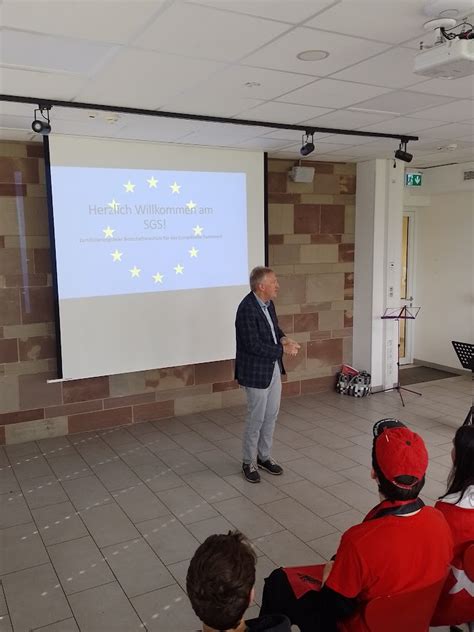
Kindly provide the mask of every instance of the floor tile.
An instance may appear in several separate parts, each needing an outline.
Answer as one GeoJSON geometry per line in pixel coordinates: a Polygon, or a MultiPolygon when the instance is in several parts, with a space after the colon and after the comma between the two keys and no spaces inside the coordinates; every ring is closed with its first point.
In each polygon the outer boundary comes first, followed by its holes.
{"type": "Polygon", "coordinates": [[[12,623],[11,625],[11,620],[8,614],[3,614],[5,615],[0,615],[0,632],[13,632],[12,623]]]}
{"type": "Polygon", "coordinates": [[[22,457],[31,455],[40,454],[40,449],[35,441],[21,443],[9,445],[5,446],[5,450],[7,455],[11,461],[17,460],[22,457]]]}
{"type": "Polygon", "coordinates": [[[324,487],[341,482],[345,481],[347,476],[336,472],[307,457],[295,460],[291,462],[291,467],[293,471],[320,487],[324,487]]]}
{"type": "Polygon", "coordinates": [[[115,462],[100,464],[97,465],[92,468],[94,472],[108,491],[114,491],[139,484],[140,480],[128,465],[120,460],[115,462]]]}
{"type": "Polygon", "coordinates": [[[75,449],[67,438],[63,436],[56,437],[39,440],[37,443],[43,455],[46,459],[54,458],[58,456],[63,456],[76,454],[75,449]]]}
{"type": "Polygon", "coordinates": [[[157,430],[152,425],[152,431],[137,437],[140,442],[144,445],[152,452],[156,454],[159,454],[164,451],[171,449],[176,449],[180,447],[174,440],[176,437],[172,439],[167,435],[157,430]]]}
{"type": "Polygon", "coordinates": [[[239,472],[241,468],[241,463],[237,458],[232,457],[222,450],[215,448],[217,449],[201,452],[197,456],[197,458],[213,471],[220,476],[227,476],[239,472]]]}
{"type": "Polygon", "coordinates": [[[221,516],[216,517],[205,520],[188,525],[187,528],[201,544],[208,537],[215,534],[226,534],[230,531],[234,530],[234,526],[223,517],[221,516]]]}
{"type": "Polygon", "coordinates": [[[154,492],[158,492],[177,487],[183,484],[182,479],[178,476],[164,463],[159,458],[156,462],[138,466],[133,468],[138,477],[154,492]]]}
{"type": "Polygon", "coordinates": [[[67,456],[62,456],[49,459],[49,464],[57,477],[62,481],[66,481],[90,475],[92,472],[84,460],[78,455],[69,455],[67,456]]]}
{"type": "Polygon", "coordinates": [[[55,570],[58,575],[64,591],[67,595],[114,581],[114,577],[100,551],[90,536],[49,546],[48,551],[55,570]]]}
{"type": "Polygon", "coordinates": [[[176,583],[186,592],[186,582],[187,574],[191,559],[187,559],[173,564],[168,565],[168,569],[173,576],[176,583]]]}
{"type": "Polygon", "coordinates": [[[262,596],[264,585],[264,581],[278,566],[274,562],[264,555],[260,557],[259,556],[256,571],[255,592],[255,596],[254,600],[256,604],[261,605],[262,601],[262,596]]]}
{"type": "Polygon", "coordinates": [[[224,480],[234,487],[237,492],[245,496],[257,505],[259,505],[281,499],[286,497],[286,494],[272,484],[274,480],[286,477],[286,474],[279,477],[273,476],[268,476],[269,481],[262,477],[260,484],[252,484],[245,480],[240,472],[238,475],[226,476],[224,480]]]}
{"type": "Polygon", "coordinates": [[[170,514],[167,516],[137,524],[137,528],[161,560],[167,565],[182,561],[186,559],[190,559],[199,545],[199,543],[192,535],[175,517],[170,514]]]}
{"type": "Polygon", "coordinates": [[[133,523],[141,522],[168,514],[169,510],[158,498],[144,483],[140,482],[139,485],[114,492],[113,497],[133,523]]]}
{"type": "Polygon", "coordinates": [[[199,460],[193,456],[186,450],[182,448],[167,450],[160,453],[160,459],[177,474],[181,476],[192,473],[206,470],[206,466],[199,460]]]}
{"type": "Polygon", "coordinates": [[[23,494],[19,492],[0,494],[0,529],[31,522],[32,518],[28,507],[23,497],[23,494]]]}
{"type": "Polygon", "coordinates": [[[123,428],[114,428],[109,430],[99,431],[98,433],[102,440],[108,445],[113,448],[124,445],[134,443],[134,437],[127,429],[123,428]]]}
{"type": "Polygon", "coordinates": [[[205,451],[211,449],[215,447],[211,442],[201,436],[197,432],[191,431],[186,433],[182,433],[174,437],[175,441],[183,448],[194,454],[205,451]]]}
{"type": "Polygon", "coordinates": [[[9,466],[2,466],[0,469],[0,493],[9,493],[17,491],[20,489],[19,484],[13,472],[13,469],[9,466]]]}
{"type": "Polygon", "coordinates": [[[78,513],[70,502],[66,502],[32,510],[32,514],[40,534],[45,544],[49,545],[67,541],[82,537],[87,535],[87,531],[78,513]]]}
{"type": "Polygon", "coordinates": [[[156,429],[171,437],[177,434],[181,434],[183,432],[188,432],[189,428],[180,420],[176,418],[171,418],[158,421],[152,422],[152,426],[156,429]]]}
{"type": "Polygon", "coordinates": [[[329,561],[336,552],[338,548],[342,534],[338,531],[333,533],[316,539],[309,542],[308,543],[309,546],[326,560],[329,561]]]}
{"type": "Polygon", "coordinates": [[[101,548],[110,545],[119,543],[137,537],[138,533],[132,523],[116,503],[109,503],[96,507],[94,507],[87,511],[82,512],[81,515],[89,531],[96,543],[101,548]]]}
{"type": "Polygon", "coordinates": [[[249,538],[252,539],[282,530],[282,526],[248,499],[241,497],[231,499],[219,502],[214,505],[219,512],[249,538]]]}
{"type": "Polygon", "coordinates": [[[182,486],[176,488],[158,493],[158,497],[181,522],[186,525],[195,522],[209,518],[217,517],[217,513],[209,503],[208,503],[192,489],[188,486],[182,486]]]}
{"type": "Polygon", "coordinates": [[[230,438],[232,436],[230,432],[223,427],[211,421],[205,421],[194,425],[193,424],[192,429],[203,437],[211,441],[212,441],[230,438]]]}
{"type": "Polygon", "coordinates": [[[15,632],[29,632],[33,628],[46,625],[71,616],[71,611],[52,567],[50,563],[13,573],[3,579],[3,585],[13,626],[15,632]]]}
{"type": "Polygon", "coordinates": [[[146,626],[148,632],[163,632],[192,631],[200,629],[201,625],[193,611],[185,593],[177,584],[132,599],[133,604],[146,626]]]}
{"type": "Polygon", "coordinates": [[[129,598],[155,590],[174,583],[174,579],[165,566],[143,538],[136,539],[117,545],[103,548],[102,553],[113,571],[123,590],[129,598]]]}
{"type": "Polygon", "coordinates": [[[48,461],[41,455],[35,454],[20,457],[11,461],[14,473],[20,483],[27,480],[43,476],[53,475],[53,473],[48,464],[48,461]]]}
{"type": "Polygon", "coordinates": [[[364,520],[365,514],[355,509],[350,509],[350,510],[337,514],[327,517],[326,520],[327,522],[335,527],[340,531],[343,532],[355,525],[360,524],[364,520]]]}
{"type": "Polygon", "coordinates": [[[268,535],[255,539],[254,542],[263,553],[278,566],[291,566],[306,565],[323,563],[326,561],[307,545],[287,530],[268,535]]]}
{"type": "Polygon", "coordinates": [[[138,442],[136,443],[139,445],[131,444],[122,445],[116,448],[116,451],[121,460],[125,462],[128,466],[133,467],[139,466],[147,463],[151,463],[155,462],[157,458],[155,454],[150,451],[147,447],[138,442]]]}
{"type": "Polygon", "coordinates": [[[117,632],[143,632],[143,627],[141,622],[126,596],[118,584],[114,582],[105,585],[80,592],[70,596],[69,601],[81,632],[103,632],[108,629],[117,632]]]}
{"type": "Polygon", "coordinates": [[[34,509],[62,502],[69,500],[61,485],[54,476],[45,476],[25,481],[20,485],[25,499],[30,509],[34,509]]]}
{"type": "Polygon", "coordinates": [[[270,515],[288,530],[305,542],[330,533],[334,531],[334,527],[329,524],[292,498],[286,498],[281,500],[261,506],[264,511],[270,515]]]}
{"type": "Polygon", "coordinates": [[[343,455],[327,449],[322,446],[316,445],[305,448],[299,450],[301,454],[307,456],[332,470],[337,471],[347,469],[356,465],[357,463],[343,455]]]}
{"type": "Polygon", "coordinates": [[[347,439],[341,437],[323,428],[319,427],[313,430],[304,432],[304,436],[308,437],[308,441],[312,441],[324,446],[332,450],[344,448],[352,446],[354,444],[347,439]]]}
{"type": "Polygon", "coordinates": [[[328,492],[339,498],[362,512],[367,512],[380,502],[379,496],[375,491],[371,492],[357,484],[351,481],[342,483],[326,488],[328,492]]]}
{"type": "MultiPolygon", "coordinates": [[[[352,507],[335,496],[329,491],[334,487],[326,488],[326,491],[320,488],[309,481],[302,481],[283,486],[281,489],[290,496],[294,498],[300,503],[309,509],[318,516],[325,518],[326,517],[348,510],[352,507]]],[[[338,484],[345,485],[345,482],[338,484]]]]}
{"type": "Polygon", "coordinates": [[[0,576],[5,574],[39,565],[49,561],[46,550],[44,546],[35,524],[32,522],[27,524],[8,528],[0,531],[0,540],[2,548],[2,554],[0,557],[0,576]]]}
{"type": "Polygon", "coordinates": [[[210,503],[218,502],[219,500],[223,500],[240,495],[238,491],[221,477],[211,471],[206,469],[206,470],[182,476],[183,478],[200,496],[210,503]]]}
{"type": "Polygon", "coordinates": [[[2,586],[0,583],[0,615],[4,615],[8,613],[8,609],[6,603],[2,586]]]}
{"type": "Polygon", "coordinates": [[[101,505],[112,501],[112,497],[96,476],[91,475],[78,479],[63,482],[62,486],[77,510],[83,510],[88,509],[93,506],[101,505]]]}
{"type": "Polygon", "coordinates": [[[73,618],[69,618],[40,628],[34,628],[34,632],[80,632],[74,619],[73,618]]]}

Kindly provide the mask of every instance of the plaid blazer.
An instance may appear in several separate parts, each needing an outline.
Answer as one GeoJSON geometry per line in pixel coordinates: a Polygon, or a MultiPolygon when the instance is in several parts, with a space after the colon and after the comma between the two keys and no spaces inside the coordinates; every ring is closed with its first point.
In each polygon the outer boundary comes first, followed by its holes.
{"type": "MultiPolygon", "coordinates": [[[[265,315],[254,294],[250,292],[241,302],[237,310],[235,323],[236,331],[236,348],[235,377],[241,386],[264,389],[269,386],[273,375],[275,360],[279,363],[281,373],[286,373],[282,362],[283,348],[279,342],[275,344],[270,326],[265,315]]],[[[278,320],[273,302],[270,302],[268,310],[274,325],[275,333],[278,342],[285,335],[278,325],[278,320]]]]}

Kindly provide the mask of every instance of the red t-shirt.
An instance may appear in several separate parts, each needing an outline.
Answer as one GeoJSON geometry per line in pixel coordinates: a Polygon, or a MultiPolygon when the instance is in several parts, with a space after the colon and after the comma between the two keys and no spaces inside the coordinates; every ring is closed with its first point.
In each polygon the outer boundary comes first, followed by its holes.
{"type": "Polygon", "coordinates": [[[462,557],[468,544],[474,543],[474,486],[470,486],[461,500],[458,495],[453,495],[436,504],[436,508],[442,512],[451,528],[454,541],[454,556],[451,564],[451,568],[433,619],[431,624],[436,626],[461,624],[474,620],[474,582],[470,581],[463,570],[462,557]]]}
{"type": "MultiPolygon", "coordinates": [[[[343,534],[333,567],[327,581],[327,586],[345,597],[358,599],[365,602],[381,596],[423,588],[444,578],[452,558],[453,544],[450,529],[441,512],[431,507],[425,507],[412,516],[387,516],[367,521],[352,527],[343,534]]],[[[356,612],[353,616],[339,623],[339,630],[347,632],[368,632],[360,612],[356,612]]]]}

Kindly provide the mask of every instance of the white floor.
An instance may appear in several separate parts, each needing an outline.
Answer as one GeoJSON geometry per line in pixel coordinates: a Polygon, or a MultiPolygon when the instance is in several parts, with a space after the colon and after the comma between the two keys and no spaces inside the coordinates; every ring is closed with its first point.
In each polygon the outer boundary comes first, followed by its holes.
{"type": "Polygon", "coordinates": [[[195,548],[210,534],[239,528],[254,542],[259,554],[256,604],[249,609],[248,616],[257,615],[264,578],[277,566],[325,562],[335,551],[342,532],[359,521],[379,499],[369,473],[372,422],[387,416],[399,417],[423,435],[430,453],[430,464],[423,498],[431,505],[444,490],[450,466],[451,441],[456,427],[462,423],[472,400],[470,378],[458,377],[417,385],[423,397],[406,393],[407,406],[403,409],[397,393],[378,394],[361,400],[330,393],[284,400],[275,436],[273,456],[286,467],[281,478],[263,474],[260,485],[250,485],[240,475],[240,452],[244,413],[243,407],[217,411],[119,429],[8,446],[0,451],[0,632],[14,631],[73,632],[136,631],[191,632],[200,628],[183,591],[187,566],[195,548]]]}

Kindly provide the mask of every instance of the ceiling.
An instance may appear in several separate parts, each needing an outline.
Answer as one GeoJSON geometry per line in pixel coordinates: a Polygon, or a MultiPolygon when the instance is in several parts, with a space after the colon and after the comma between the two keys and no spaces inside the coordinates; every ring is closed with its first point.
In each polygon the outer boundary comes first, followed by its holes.
{"type": "MultiPolygon", "coordinates": [[[[0,4],[1,41],[0,91],[6,94],[196,114],[420,136],[420,141],[409,145],[418,167],[472,160],[474,144],[474,78],[434,80],[412,74],[413,59],[421,40],[433,42],[433,33],[426,34],[422,26],[429,18],[422,10],[431,0],[133,0],[127,1],[106,0],[3,0],[0,4]],[[299,61],[297,53],[315,49],[330,53],[321,61],[299,61]]],[[[267,150],[273,158],[298,158],[302,139],[296,131],[200,122],[54,107],[51,112],[52,132],[71,134],[267,150]]],[[[356,161],[378,157],[391,157],[398,142],[394,140],[317,133],[315,160],[356,161]]],[[[40,140],[30,129],[34,105],[1,102],[0,107],[0,139],[40,140]]],[[[459,8],[459,19],[474,10],[474,1],[443,0],[447,8],[459,8]]]]}

